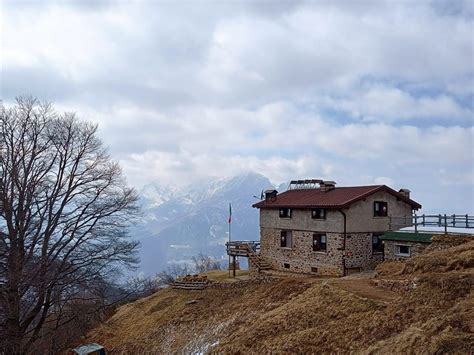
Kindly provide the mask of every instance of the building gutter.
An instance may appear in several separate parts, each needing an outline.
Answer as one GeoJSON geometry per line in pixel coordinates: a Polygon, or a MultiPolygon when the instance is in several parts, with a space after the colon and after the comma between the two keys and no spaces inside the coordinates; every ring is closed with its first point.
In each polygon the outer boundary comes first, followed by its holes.
{"type": "Polygon", "coordinates": [[[342,258],[343,276],[347,275],[346,274],[346,264],[345,257],[346,245],[347,225],[347,218],[346,213],[339,209],[338,211],[342,214],[343,218],[343,245],[341,249],[343,253],[342,254],[342,258]]]}

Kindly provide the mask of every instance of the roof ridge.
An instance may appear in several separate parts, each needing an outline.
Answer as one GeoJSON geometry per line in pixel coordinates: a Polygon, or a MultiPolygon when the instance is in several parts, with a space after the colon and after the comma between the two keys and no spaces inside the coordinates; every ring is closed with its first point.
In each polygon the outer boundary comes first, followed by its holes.
{"type": "MultiPolygon", "coordinates": [[[[358,185],[356,186],[337,186],[328,191],[325,192],[328,192],[337,189],[359,188],[379,188],[388,185],[358,185]]],[[[284,191],[280,192],[281,193],[287,192],[290,191],[300,191],[317,190],[321,190],[320,186],[316,188],[308,188],[292,189],[288,189],[284,191]]]]}
{"type": "Polygon", "coordinates": [[[335,189],[342,189],[361,188],[379,188],[387,185],[358,185],[356,186],[343,186],[335,187],[335,189]]]}
{"type": "Polygon", "coordinates": [[[371,195],[380,191],[384,191],[411,205],[415,209],[421,208],[421,205],[386,185],[365,185],[363,186],[349,186],[337,187],[327,191],[321,190],[321,188],[299,189],[295,189],[283,191],[277,195],[276,201],[261,201],[253,205],[253,207],[262,208],[266,207],[273,208],[280,206],[299,206],[305,208],[312,206],[322,206],[325,208],[345,208],[354,203],[371,195]]]}

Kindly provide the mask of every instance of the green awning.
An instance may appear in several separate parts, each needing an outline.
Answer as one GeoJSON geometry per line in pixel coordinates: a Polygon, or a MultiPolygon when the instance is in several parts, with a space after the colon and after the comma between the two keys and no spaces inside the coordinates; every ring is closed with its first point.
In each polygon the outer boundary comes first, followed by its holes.
{"type": "Polygon", "coordinates": [[[432,234],[420,232],[419,233],[405,232],[386,232],[379,238],[383,240],[404,241],[428,243],[431,243],[432,235],[432,234]]]}

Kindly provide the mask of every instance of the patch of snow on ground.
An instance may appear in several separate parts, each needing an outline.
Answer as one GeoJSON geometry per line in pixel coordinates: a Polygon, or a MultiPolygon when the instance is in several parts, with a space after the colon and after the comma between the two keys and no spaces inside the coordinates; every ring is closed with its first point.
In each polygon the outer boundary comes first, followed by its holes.
{"type": "Polygon", "coordinates": [[[184,347],[183,353],[191,354],[204,354],[208,352],[213,348],[219,345],[219,340],[215,340],[222,332],[226,328],[233,324],[237,316],[235,316],[224,322],[220,322],[209,327],[208,327],[204,333],[198,333],[194,334],[193,340],[184,347]]]}

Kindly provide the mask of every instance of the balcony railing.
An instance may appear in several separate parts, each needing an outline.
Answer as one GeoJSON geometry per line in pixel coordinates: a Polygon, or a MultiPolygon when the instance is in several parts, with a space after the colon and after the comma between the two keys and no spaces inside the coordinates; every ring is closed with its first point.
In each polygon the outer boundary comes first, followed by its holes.
{"type": "Polygon", "coordinates": [[[260,249],[260,242],[258,241],[232,241],[226,243],[227,253],[228,255],[241,256],[248,256],[249,252],[259,253],[260,249]]]}

